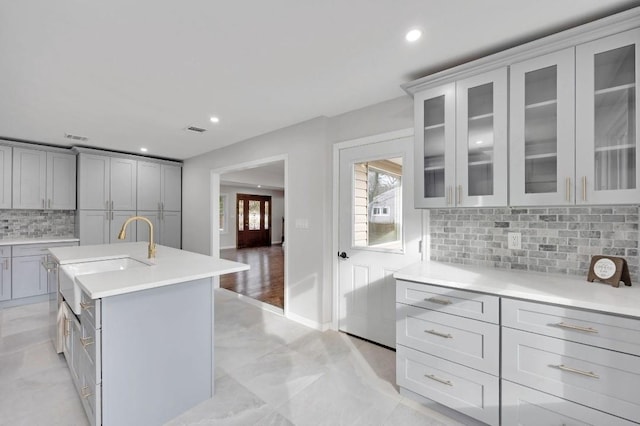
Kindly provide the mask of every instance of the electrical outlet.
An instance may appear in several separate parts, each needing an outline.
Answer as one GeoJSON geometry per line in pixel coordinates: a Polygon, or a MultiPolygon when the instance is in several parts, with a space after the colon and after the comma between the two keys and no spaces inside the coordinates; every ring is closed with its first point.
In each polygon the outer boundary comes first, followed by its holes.
{"type": "Polygon", "coordinates": [[[521,233],[517,232],[509,232],[508,235],[508,249],[513,249],[520,250],[521,248],[521,233]]]}

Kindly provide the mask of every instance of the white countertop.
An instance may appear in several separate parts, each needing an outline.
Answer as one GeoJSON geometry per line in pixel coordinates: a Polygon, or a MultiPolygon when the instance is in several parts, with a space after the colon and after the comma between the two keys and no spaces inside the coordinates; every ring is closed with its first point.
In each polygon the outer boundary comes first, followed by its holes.
{"type": "Polygon", "coordinates": [[[75,282],[93,299],[107,297],[160,287],[168,285],[242,271],[249,269],[248,265],[195,253],[158,245],[155,259],[147,259],[148,242],[138,242],[136,243],[124,243],[54,248],[48,249],[61,266],[65,264],[105,260],[126,257],[130,257],[140,261],[154,263],[150,266],[75,276],[75,282]]]}
{"type": "Polygon", "coordinates": [[[44,238],[20,239],[4,239],[0,240],[0,246],[17,245],[42,244],[60,243],[75,242],[79,242],[79,238],[69,237],[48,237],[44,238]]]}
{"type": "Polygon", "coordinates": [[[575,307],[635,317],[640,317],[640,283],[635,283],[630,287],[621,284],[618,288],[603,283],[586,281],[586,275],[584,278],[572,276],[499,269],[484,267],[442,263],[433,261],[425,261],[402,269],[393,274],[396,279],[436,285],[485,293],[501,296],[575,307]]]}

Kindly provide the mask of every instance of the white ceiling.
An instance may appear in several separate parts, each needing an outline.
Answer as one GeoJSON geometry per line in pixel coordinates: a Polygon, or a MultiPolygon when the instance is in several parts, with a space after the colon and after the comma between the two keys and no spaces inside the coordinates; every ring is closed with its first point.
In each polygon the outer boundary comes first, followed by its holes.
{"type": "Polygon", "coordinates": [[[67,133],[90,137],[84,145],[133,152],[147,146],[149,155],[183,159],[318,116],[332,116],[403,95],[400,84],[452,65],[640,3],[628,0],[232,0],[109,0],[0,0],[0,137],[63,145],[74,143],[63,137],[67,133]],[[406,30],[417,25],[427,33],[420,42],[410,45],[403,40],[406,30]],[[205,134],[194,134],[183,131],[189,124],[209,129],[205,134]],[[217,126],[208,121],[211,114],[221,117],[217,126]]]}

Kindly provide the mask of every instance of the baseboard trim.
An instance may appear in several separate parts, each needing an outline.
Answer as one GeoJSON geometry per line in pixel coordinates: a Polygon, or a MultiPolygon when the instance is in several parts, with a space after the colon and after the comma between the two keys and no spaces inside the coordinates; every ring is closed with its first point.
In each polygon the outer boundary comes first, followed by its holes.
{"type": "Polygon", "coordinates": [[[217,289],[220,291],[224,291],[228,294],[233,295],[238,299],[244,302],[260,308],[264,310],[268,311],[284,316],[284,312],[283,309],[261,301],[252,298],[235,292],[231,290],[220,287],[217,289]]]}
{"type": "Polygon", "coordinates": [[[310,328],[324,332],[330,328],[330,323],[320,323],[301,316],[295,313],[287,312],[285,315],[286,318],[301,324],[310,328]]]}

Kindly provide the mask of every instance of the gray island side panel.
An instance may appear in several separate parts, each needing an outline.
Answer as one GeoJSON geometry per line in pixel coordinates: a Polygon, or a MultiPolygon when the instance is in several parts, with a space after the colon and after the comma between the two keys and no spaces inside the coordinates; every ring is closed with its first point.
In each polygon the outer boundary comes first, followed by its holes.
{"type": "Polygon", "coordinates": [[[102,409],[104,425],[129,425],[162,424],[204,400],[213,397],[213,286],[211,277],[174,285],[110,297],[102,298],[102,409]]]}

